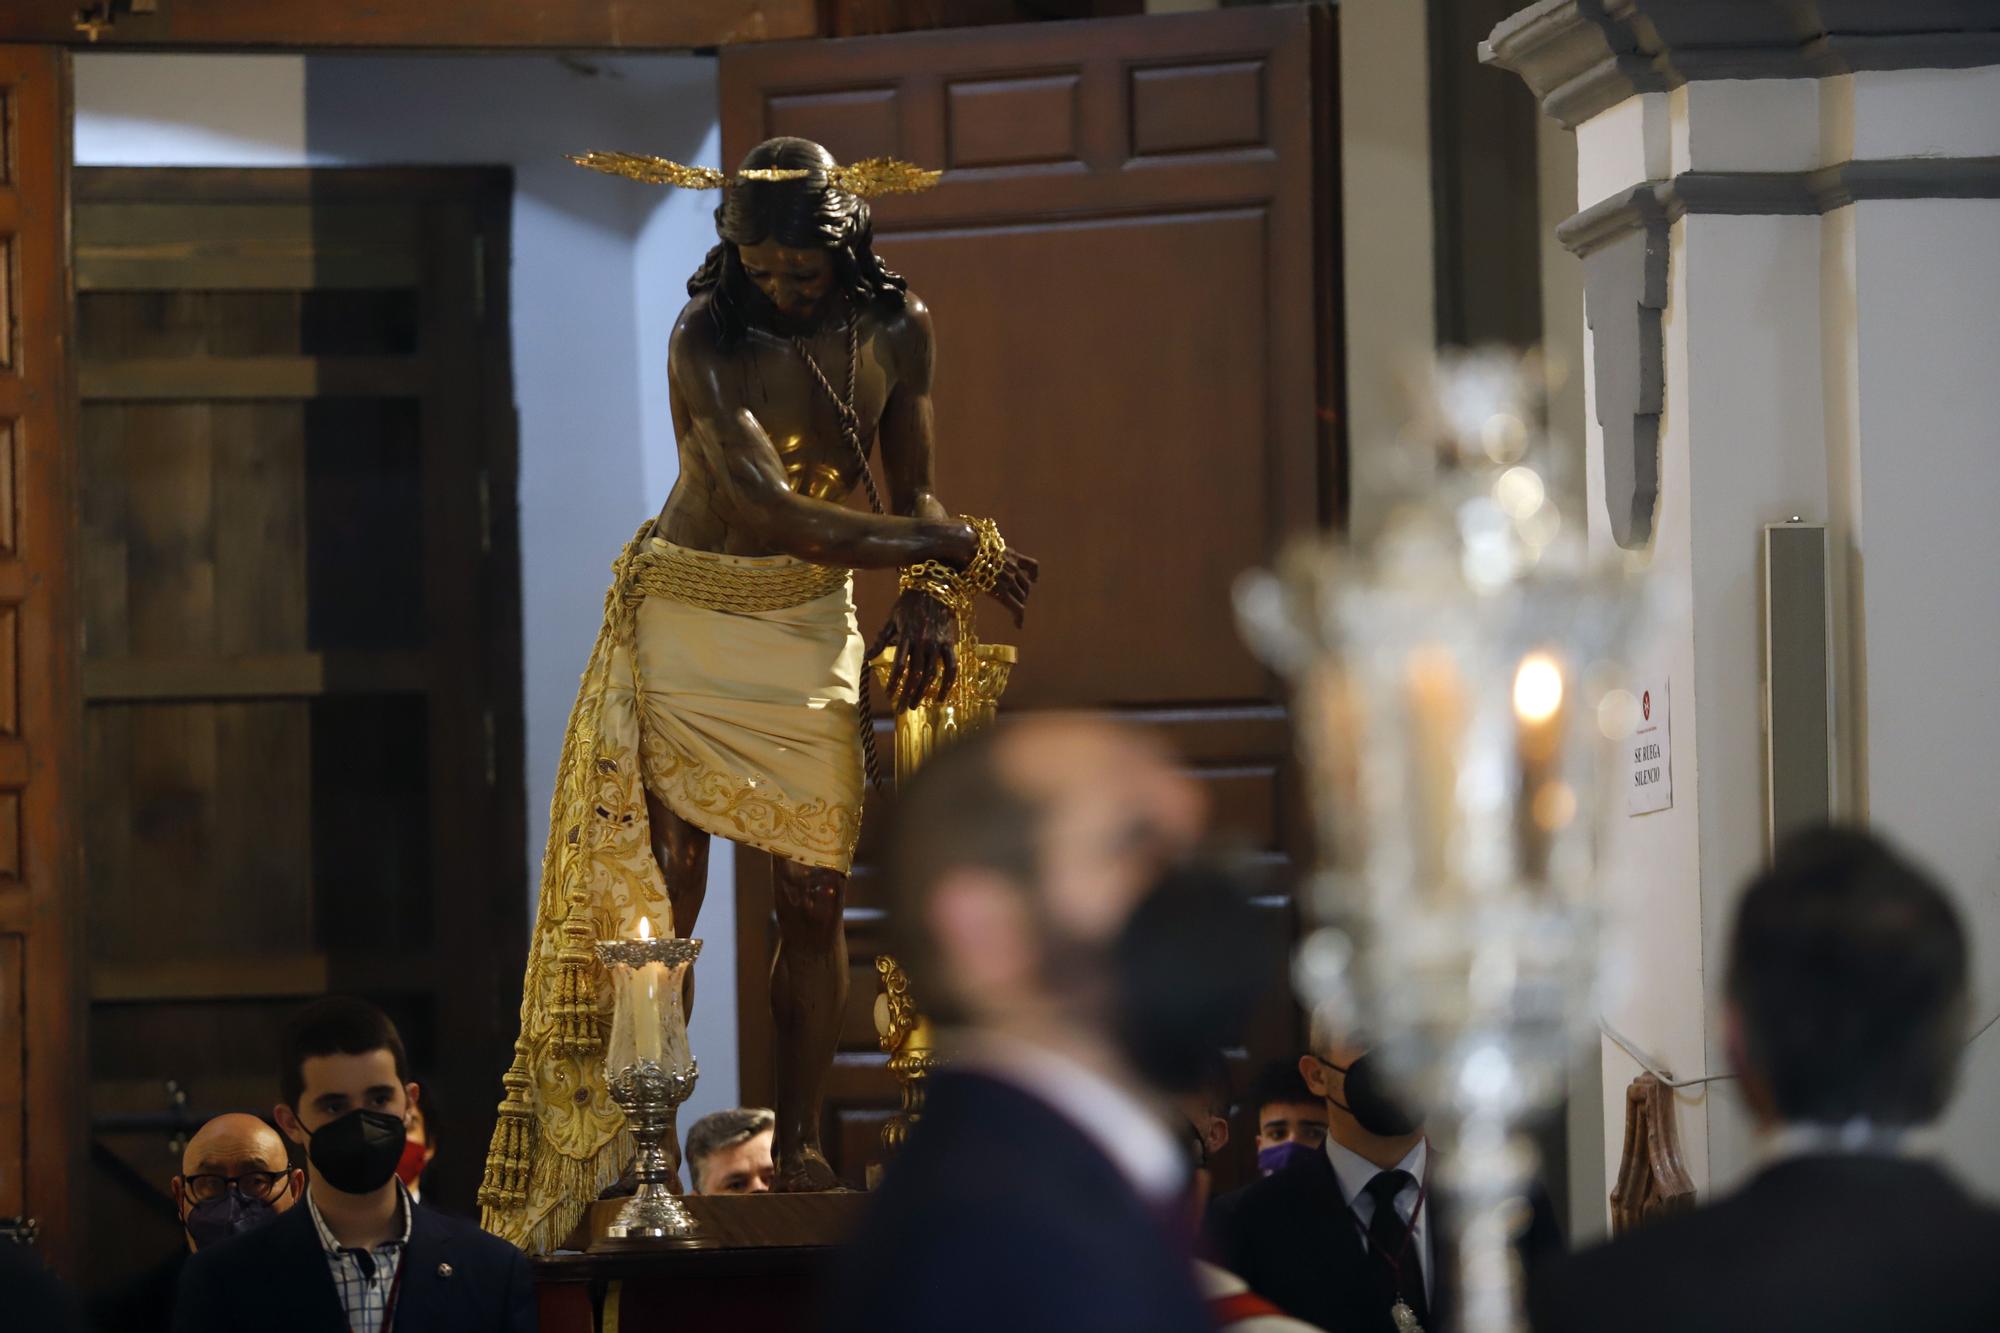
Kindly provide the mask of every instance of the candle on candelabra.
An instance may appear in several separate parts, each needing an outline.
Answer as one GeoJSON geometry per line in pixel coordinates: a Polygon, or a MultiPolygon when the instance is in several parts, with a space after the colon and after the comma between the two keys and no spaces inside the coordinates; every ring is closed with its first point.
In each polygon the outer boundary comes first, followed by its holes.
{"type": "Polygon", "coordinates": [[[1460,743],[1465,720],[1465,702],[1460,676],[1453,655],[1441,645],[1429,645],[1412,652],[1406,670],[1406,686],[1411,730],[1409,790],[1413,807],[1414,861],[1419,883],[1429,893],[1444,893],[1456,882],[1449,865],[1451,834],[1455,827],[1460,743]]]}
{"type": "MultiPolygon", "coordinates": [[[[637,1060],[660,1063],[662,1055],[663,1025],[660,1008],[666,973],[665,962],[648,961],[628,970],[629,1002],[634,1025],[635,1055],[637,1060]]],[[[651,938],[651,919],[641,916],[637,936],[642,942],[651,938]]]]}
{"type": "Polygon", "coordinates": [[[1574,811],[1574,798],[1557,775],[1566,689],[1562,667],[1554,656],[1542,650],[1526,654],[1517,668],[1512,691],[1519,783],[1515,820],[1519,866],[1524,879],[1535,882],[1546,876],[1552,838],[1574,811]]]}

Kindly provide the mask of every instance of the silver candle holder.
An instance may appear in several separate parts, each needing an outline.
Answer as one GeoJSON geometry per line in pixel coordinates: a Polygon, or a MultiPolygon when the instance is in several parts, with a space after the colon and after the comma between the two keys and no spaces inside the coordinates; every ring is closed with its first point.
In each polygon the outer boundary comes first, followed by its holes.
{"type": "Polygon", "coordinates": [[[606,1046],[605,1074],[611,1098],[623,1111],[636,1148],[630,1170],[637,1186],[604,1234],[612,1240],[692,1248],[703,1243],[701,1230],[674,1188],[678,1181],[677,1112],[695,1088],[699,1070],[689,1050],[681,998],[686,970],[700,954],[701,940],[651,937],[643,933],[640,938],[597,942],[596,955],[613,974],[615,999],[612,1030],[606,1046]]]}

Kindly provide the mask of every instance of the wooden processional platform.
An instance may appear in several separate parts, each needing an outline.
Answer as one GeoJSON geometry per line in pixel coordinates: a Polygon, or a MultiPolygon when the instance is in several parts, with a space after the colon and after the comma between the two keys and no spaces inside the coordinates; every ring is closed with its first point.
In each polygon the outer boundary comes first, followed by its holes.
{"type": "Polygon", "coordinates": [[[681,1199],[706,1234],[702,1246],[688,1248],[597,1240],[625,1200],[611,1199],[595,1203],[571,1240],[576,1247],[534,1260],[542,1333],[681,1333],[690,1328],[727,1328],[732,1333],[793,1333],[818,1327],[841,1246],[857,1231],[868,1194],[841,1191],[828,1193],[685,1196],[681,1199]]]}

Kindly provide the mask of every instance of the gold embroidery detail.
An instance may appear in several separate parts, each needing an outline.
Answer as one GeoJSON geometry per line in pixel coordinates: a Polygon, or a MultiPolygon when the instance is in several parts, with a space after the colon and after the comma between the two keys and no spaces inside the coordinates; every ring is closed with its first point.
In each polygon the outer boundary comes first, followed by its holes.
{"type": "Polygon", "coordinates": [[[820,798],[794,805],[753,779],[715,769],[678,750],[655,731],[642,727],[641,762],[647,787],[679,815],[707,831],[806,864],[845,872],[850,868],[859,834],[860,809],[820,798]]]}

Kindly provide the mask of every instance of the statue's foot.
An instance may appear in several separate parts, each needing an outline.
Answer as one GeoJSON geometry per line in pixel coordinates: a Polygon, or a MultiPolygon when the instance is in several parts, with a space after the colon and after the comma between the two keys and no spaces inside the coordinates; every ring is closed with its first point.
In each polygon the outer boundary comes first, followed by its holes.
{"type": "Polygon", "coordinates": [[[818,1148],[809,1146],[804,1146],[782,1155],[774,1173],[772,1188],[774,1192],[818,1192],[841,1189],[842,1185],[818,1148]]]}

